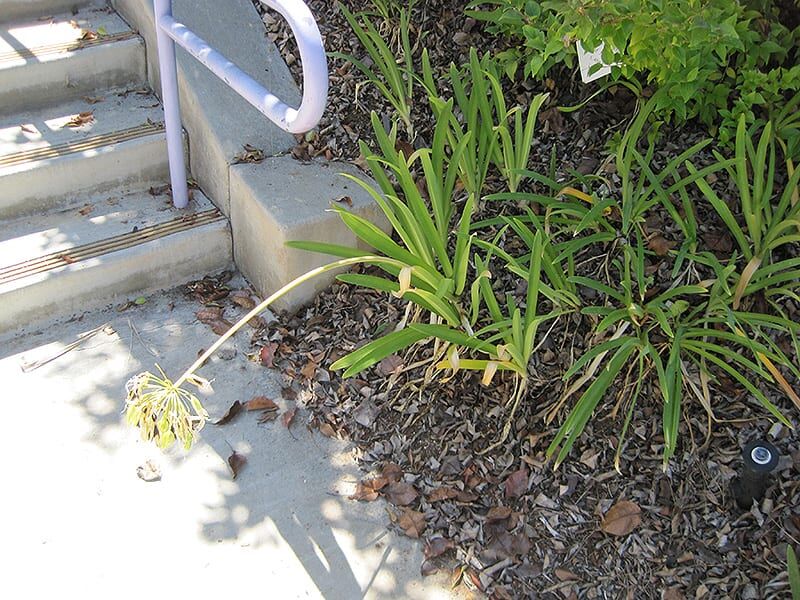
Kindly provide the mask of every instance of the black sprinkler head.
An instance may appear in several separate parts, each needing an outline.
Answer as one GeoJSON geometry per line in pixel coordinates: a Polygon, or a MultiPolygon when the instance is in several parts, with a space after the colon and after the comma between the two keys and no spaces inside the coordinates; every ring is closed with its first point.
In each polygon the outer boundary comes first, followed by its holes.
{"type": "Polygon", "coordinates": [[[777,467],[780,457],[780,453],[774,445],[764,440],[755,440],[747,445],[742,452],[743,465],[739,475],[732,482],[732,491],[737,504],[741,509],[749,509],[754,501],[761,501],[768,485],[769,474],[777,467]]]}

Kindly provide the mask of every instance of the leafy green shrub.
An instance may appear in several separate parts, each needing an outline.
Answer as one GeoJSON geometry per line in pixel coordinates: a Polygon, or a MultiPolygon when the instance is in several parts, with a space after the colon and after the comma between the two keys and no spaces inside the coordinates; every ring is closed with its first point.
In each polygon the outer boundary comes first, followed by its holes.
{"type": "Polygon", "coordinates": [[[522,65],[525,77],[543,78],[556,64],[564,63],[571,68],[576,64],[576,40],[589,50],[604,43],[603,56],[605,63],[614,64],[611,77],[655,86],[667,92],[660,97],[656,110],[660,117],[676,117],[681,121],[696,117],[714,129],[720,125],[720,142],[731,140],[740,114],[751,124],[766,114],[778,113],[785,103],[785,94],[800,91],[800,67],[797,63],[800,28],[791,31],[781,24],[779,13],[771,2],[761,2],[760,11],[751,6],[755,3],[741,0],[674,0],[666,3],[646,0],[475,0],[469,7],[485,9],[468,11],[471,16],[490,22],[490,30],[510,37],[523,45],[503,51],[498,58],[504,63],[506,72],[513,77],[522,65]]]}

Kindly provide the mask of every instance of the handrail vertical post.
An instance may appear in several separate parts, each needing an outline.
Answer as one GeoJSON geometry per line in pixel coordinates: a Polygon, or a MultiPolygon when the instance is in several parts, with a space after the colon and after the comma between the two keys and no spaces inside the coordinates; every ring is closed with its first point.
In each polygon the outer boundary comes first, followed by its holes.
{"type": "Polygon", "coordinates": [[[154,0],[155,22],[162,94],[162,100],[165,118],[165,124],[173,201],[175,208],[185,208],[188,204],[188,193],[179,100],[178,92],[176,55],[174,42],[164,31],[161,24],[162,17],[172,17],[172,0],[154,0]]]}

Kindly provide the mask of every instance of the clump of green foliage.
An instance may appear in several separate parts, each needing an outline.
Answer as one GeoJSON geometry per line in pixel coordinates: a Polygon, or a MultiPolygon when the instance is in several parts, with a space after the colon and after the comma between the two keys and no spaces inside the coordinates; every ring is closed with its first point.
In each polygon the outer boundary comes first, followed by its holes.
{"type": "MultiPolygon", "coordinates": [[[[584,323],[593,333],[564,375],[564,392],[548,407],[546,423],[560,422],[547,452],[560,465],[597,411],[613,399],[612,417],[623,414],[617,452],[617,468],[637,402],[647,392],[661,407],[664,467],[677,452],[681,418],[687,399],[696,399],[707,412],[709,426],[715,418],[711,387],[722,378],[743,390],[778,421],[792,426],[764,389],[778,389],[800,409],[800,400],[786,376],[800,380],[800,372],[777,339],[789,340],[798,354],[800,326],[782,312],[785,298],[799,300],[800,258],[785,251],[800,244],[800,174],[790,157],[800,119],[785,109],[761,127],[746,126],[747,116],[739,115],[731,158],[715,151],[713,160],[700,156],[712,140],[701,141],[666,161],[657,156],[658,113],[671,94],[662,88],[643,104],[611,156],[620,183],[612,185],[597,174],[559,182],[554,154],[546,176],[528,169],[538,113],[549,97],[536,95],[527,107],[506,105],[498,61],[471,48],[467,63],[436,74],[424,49],[419,55],[421,74],[417,74],[408,32],[397,32],[404,59],[398,62],[367,14],[345,14],[375,66],[357,65],[398,113],[387,127],[377,113],[370,114],[375,144],[359,144],[375,183],[351,177],[373,197],[391,226],[390,234],[342,206],[332,207],[358,240],[372,251],[312,241],[291,242],[291,246],[340,258],[287,284],[236,323],[173,384],[165,375],[140,374],[129,384],[128,419],[163,448],[179,440],[188,449],[206,418],[201,403],[181,386],[207,384],[196,372],[223,342],[278,297],[318,274],[357,264],[374,265],[376,272],[339,274],[340,281],[395,295],[409,302],[406,314],[396,329],[357,348],[330,366],[353,377],[390,355],[428,343],[426,382],[437,376],[445,381],[462,371],[480,372],[482,385],[492,386],[499,371],[514,378],[501,435],[484,449],[485,453],[505,441],[520,405],[528,399],[533,356],[560,319],[584,323]],[[736,246],[727,257],[704,250],[698,225],[699,202],[725,226],[736,246]],[[683,239],[667,250],[652,248],[647,218],[673,222],[683,239]],[[414,138],[412,109],[434,122],[429,142],[414,138]],[[486,219],[474,219],[479,205],[492,202],[507,203],[486,219]],[[592,272],[581,266],[587,252],[604,263],[592,272]],[[671,264],[671,278],[656,277],[663,260],[671,264]],[[505,288],[497,273],[511,273],[511,290],[505,288]],[[401,129],[416,145],[403,140],[401,129]]],[[[678,5],[722,10],[720,2],[681,0],[678,5]]],[[[587,7],[620,5],[622,1],[570,3],[587,7]]],[[[551,10],[568,2],[543,2],[539,10],[551,10]]],[[[408,13],[400,9],[403,26],[408,27],[408,13]]],[[[613,43],[629,48],[628,38],[613,43]]]]}
{"type": "Polygon", "coordinates": [[[507,74],[513,78],[520,70],[525,77],[544,78],[556,64],[564,63],[571,68],[576,65],[576,41],[590,50],[603,44],[603,61],[614,65],[611,77],[656,87],[665,91],[654,110],[662,118],[676,117],[679,122],[696,117],[719,133],[719,141],[724,144],[732,139],[741,114],[749,124],[781,111],[788,95],[800,91],[800,71],[798,47],[800,26],[791,30],[785,26],[777,3],[767,0],[674,0],[667,2],[643,0],[476,0],[470,4],[470,15],[490,23],[489,30],[512,38],[512,47],[498,54],[507,74]]]}

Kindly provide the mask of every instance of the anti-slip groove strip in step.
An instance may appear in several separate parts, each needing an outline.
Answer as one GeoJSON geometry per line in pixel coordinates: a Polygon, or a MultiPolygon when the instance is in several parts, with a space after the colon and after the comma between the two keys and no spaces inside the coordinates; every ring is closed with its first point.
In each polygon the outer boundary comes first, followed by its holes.
{"type": "Polygon", "coordinates": [[[28,60],[43,56],[63,53],[75,51],[95,46],[122,41],[136,37],[138,35],[133,31],[127,31],[119,33],[104,35],[89,39],[82,39],[54,44],[16,50],[7,51],[0,53],[0,68],[2,68],[2,63],[15,61],[21,59],[28,60]]]}
{"type": "Polygon", "coordinates": [[[164,130],[164,124],[149,122],[128,129],[89,137],[56,145],[29,150],[0,157],[0,168],[12,166],[24,163],[56,158],[67,155],[84,152],[126,141],[159,133],[164,130]]]}
{"type": "Polygon", "coordinates": [[[166,222],[150,226],[95,242],[42,256],[0,269],[0,284],[9,282],[43,272],[66,266],[81,261],[93,258],[146,243],[172,234],[190,230],[208,224],[226,219],[217,208],[177,218],[166,222]]]}

